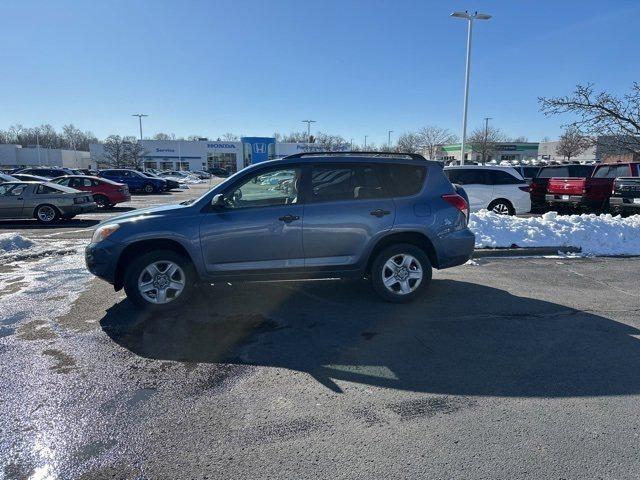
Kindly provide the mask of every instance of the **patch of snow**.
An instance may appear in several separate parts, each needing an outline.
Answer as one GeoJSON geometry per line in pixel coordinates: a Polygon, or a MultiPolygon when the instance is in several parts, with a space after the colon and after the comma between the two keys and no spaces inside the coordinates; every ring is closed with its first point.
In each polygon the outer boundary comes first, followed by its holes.
{"type": "Polygon", "coordinates": [[[26,250],[33,247],[35,244],[34,242],[18,234],[14,233],[5,233],[0,235],[0,255],[10,252],[21,250],[26,250]]]}
{"type": "Polygon", "coordinates": [[[523,218],[499,215],[483,210],[470,215],[469,227],[476,235],[476,248],[497,247],[573,247],[582,248],[582,255],[640,255],[640,214],[624,218],[620,216],[587,214],[577,215],[559,215],[555,212],[548,212],[540,217],[523,218]]]}

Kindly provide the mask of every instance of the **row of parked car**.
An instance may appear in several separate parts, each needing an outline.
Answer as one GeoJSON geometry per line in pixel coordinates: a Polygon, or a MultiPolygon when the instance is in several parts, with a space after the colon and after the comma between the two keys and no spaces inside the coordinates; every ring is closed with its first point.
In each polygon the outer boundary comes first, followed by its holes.
{"type": "Polygon", "coordinates": [[[623,163],[588,165],[576,164],[535,167],[526,166],[510,167],[483,165],[469,165],[445,167],[445,173],[452,183],[462,185],[469,197],[471,211],[487,209],[499,214],[516,214],[554,210],[572,210],[594,212],[610,211],[621,214],[640,213],[640,163],[623,163]]]}
{"type": "Polygon", "coordinates": [[[211,176],[206,172],[188,172],[170,171],[166,172],[148,171],[143,172],[130,169],[109,169],[96,172],[47,167],[17,169],[7,173],[0,173],[0,219],[35,218],[40,222],[46,224],[55,222],[60,219],[69,219],[79,214],[91,211],[98,207],[111,208],[117,204],[130,201],[132,192],[155,193],[183,188],[185,182],[197,182],[211,176]]]}

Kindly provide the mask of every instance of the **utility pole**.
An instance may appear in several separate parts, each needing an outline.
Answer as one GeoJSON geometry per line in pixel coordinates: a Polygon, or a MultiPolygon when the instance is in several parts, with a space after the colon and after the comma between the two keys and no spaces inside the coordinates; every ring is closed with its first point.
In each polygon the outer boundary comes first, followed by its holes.
{"type": "Polygon", "coordinates": [[[37,151],[38,165],[41,165],[40,146],[39,139],[39,134],[37,129],[36,128],[36,133],[37,151]]]}
{"type": "Polygon", "coordinates": [[[491,15],[476,12],[471,14],[467,11],[464,12],[454,12],[450,15],[453,17],[467,19],[468,24],[466,60],[465,79],[465,84],[463,110],[462,140],[461,143],[461,165],[464,165],[465,159],[466,136],[467,122],[468,99],[469,93],[469,83],[471,63],[471,52],[472,38],[473,20],[487,20],[491,18],[491,15]]]}
{"type": "Polygon", "coordinates": [[[306,123],[307,125],[307,140],[310,144],[311,143],[310,128],[311,124],[317,122],[314,120],[303,120],[302,123],[306,123]]]}
{"type": "Polygon", "coordinates": [[[488,122],[493,118],[491,117],[486,117],[484,118],[485,122],[485,131],[484,138],[483,159],[483,164],[485,164],[487,159],[486,160],[486,155],[488,139],[488,122]]]}
{"type": "Polygon", "coordinates": [[[148,117],[148,115],[146,114],[134,114],[131,116],[138,117],[139,121],[139,128],[140,140],[142,143],[143,138],[142,125],[142,118],[144,117],[148,117]]]}
{"type": "Polygon", "coordinates": [[[391,135],[393,132],[393,130],[388,130],[388,149],[390,152],[391,148],[391,135]]]}
{"type": "Polygon", "coordinates": [[[368,135],[365,135],[364,138],[364,149],[366,150],[367,145],[367,141],[368,135]]]}

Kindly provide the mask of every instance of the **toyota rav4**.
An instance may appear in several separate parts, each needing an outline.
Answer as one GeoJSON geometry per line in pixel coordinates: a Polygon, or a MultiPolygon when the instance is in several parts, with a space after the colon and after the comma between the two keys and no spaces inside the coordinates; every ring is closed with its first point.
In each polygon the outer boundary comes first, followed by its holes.
{"type": "Polygon", "coordinates": [[[473,253],[474,236],[467,226],[469,211],[464,194],[450,183],[439,164],[415,154],[349,153],[305,153],[253,165],[235,174],[199,198],[185,203],[133,211],[109,220],[98,226],[86,251],[86,263],[92,273],[113,284],[116,290],[124,288],[127,295],[137,305],[148,308],[165,308],[183,303],[198,284],[218,281],[369,277],[376,292],[390,302],[405,302],[414,298],[431,280],[433,267],[441,269],[464,264],[473,253]]]}

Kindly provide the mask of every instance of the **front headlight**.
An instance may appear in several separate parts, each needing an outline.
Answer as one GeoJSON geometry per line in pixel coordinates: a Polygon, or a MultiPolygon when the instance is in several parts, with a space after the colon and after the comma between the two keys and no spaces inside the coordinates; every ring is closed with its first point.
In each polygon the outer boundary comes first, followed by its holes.
{"type": "Polygon", "coordinates": [[[92,238],[91,243],[97,243],[107,238],[108,237],[120,228],[120,224],[106,224],[96,229],[93,234],[92,238]]]}

